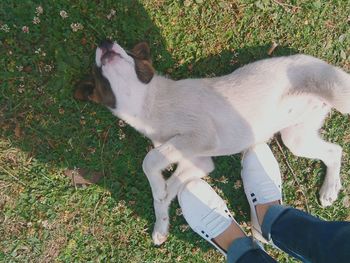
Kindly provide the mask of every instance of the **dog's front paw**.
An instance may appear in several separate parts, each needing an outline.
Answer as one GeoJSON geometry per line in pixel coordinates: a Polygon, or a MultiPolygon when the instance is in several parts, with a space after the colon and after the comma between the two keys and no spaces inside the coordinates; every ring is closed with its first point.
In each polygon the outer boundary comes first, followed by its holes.
{"type": "Polygon", "coordinates": [[[160,245],[165,242],[168,236],[169,219],[165,217],[161,220],[157,220],[155,224],[154,229],[152,234],[152,238],[155,245],[160,245]]]}
{"type": "Polygon", "coordinates": [[[341,184],[340,180],[336,180],[328,181],[326,180],[323,184],[321,188],[319,193],[320,195],[320,201],[322,206],[325,207],[332,205],[333,203],[337,198],[339,192],[341,188],[341,184]]]}
{"type": "Polygon", "coordinates": [[[161,245],[162,244],[167,240],[168,234],[169,233],[164,233],[158,232],[158,231],[154,229],[153,233],[152,234],[153,243],[157,246],[161,245]]]}

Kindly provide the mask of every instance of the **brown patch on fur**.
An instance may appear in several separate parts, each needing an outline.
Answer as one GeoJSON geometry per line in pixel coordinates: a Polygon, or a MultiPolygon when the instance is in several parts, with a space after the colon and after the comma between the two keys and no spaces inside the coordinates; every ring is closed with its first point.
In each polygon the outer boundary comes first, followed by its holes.
{"type": "Polygon", "coordinates": [[[151,58],[150,53],[150,49],[149,45],[145,42],[141,42],[137,44],[136,44],[132,50],[131,51],[134,56],[139,59],[144,60],[149,60],[150,62],[151,58]]]}
{"type": "Polygon", "coordinates": [[[78,100],[86,101],[89,100],[89,97],[92,93],[95,86],[95,82],[94,81],[93,76],[88,76],[78,83],[75,88],[73,97],[78,100]]]}
{"type": "MultiPolygon", "coordinates": [[[[109,81],[102,75],[101,68],[94,66],[92,70],[92,74],[84,78],[82,81],[78,82],[74,91],[74,98],[78,100],[85,101],[91,101],[97,103],[102,104],[111,108],[116,108],[116,98],[111,88],[109,81]]],[[[135,45],[135,46],[130,53],[134,60],[135,64],[135,71],[139,80],[145,84],[149,83],[152,79],[155,73],[152,63],[150,53],[150,48],[146,42],[142,42],[135,45]]]]}
{"type": "Polygon", "coordinates": [[[101,73],[101,69],[96,66],[95,65],[92,71],[92,75],[88,76],[77,84],[74,93],[74,98],[78,100],[87,101],[91,101],[102,104],[111,108],[116,108],[116,99],[108,81],[101,73]]]}
{"type": "Polygon", "coordinates": [[[145,84],[149,83],[152,79],[154,75],[155,71],[152,65],[151,57],[150,53],[150,49],[147,43],[146,42],[142,42],[135,45],[131,52],[135,62],[135,69],[137,76],[141,82],[145,83],[145,84]]]}
{"type": "Polygon", "coordinates": [[[138,77],[140,81],[146,84],[150,82],[151,81],[153,77],[155,72],[154,69],[149,61],[143,60],[135,59],[135,70],[138,77]]]}

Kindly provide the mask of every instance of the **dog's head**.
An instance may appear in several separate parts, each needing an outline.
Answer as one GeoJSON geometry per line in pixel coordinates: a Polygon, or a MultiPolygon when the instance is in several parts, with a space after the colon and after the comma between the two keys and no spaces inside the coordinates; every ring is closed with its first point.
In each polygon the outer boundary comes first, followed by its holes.
{"type": "Polygon", "coordinates": [[[117,102],[115,91],[115,89],[127,89],[135,85],[144,84],[148,84],[152,79],[155,72],[151,62],[150,49],[147,43],[143,42],[138,44],[129,52],[126,51],[117,44],[109,41],[103,41],[96,50],[96,64],[93,68],[91,76],[78,83],[74,93],[74,97],[79,100],[89,100],[98,103],[100,103],[115,110],[117,102]]]}

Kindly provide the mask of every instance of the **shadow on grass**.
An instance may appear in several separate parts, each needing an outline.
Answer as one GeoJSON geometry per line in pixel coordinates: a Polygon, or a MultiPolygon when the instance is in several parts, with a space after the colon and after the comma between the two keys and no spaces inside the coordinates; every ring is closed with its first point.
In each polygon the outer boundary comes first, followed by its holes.
{"type": "MultiPolygon", "coordinates": [[[[47,91],[39,93],[35,91],[29,92],[25,98],[6,93],[8,100],[2,102],[0,107],[6,111],[4,122],[10,128],[3,131],[3,136],[10,139],[16,146],[29,153],[40,162],[61,168],[83,167],[93,170],[104,171],[106,175],[99,185],[109,190],[116,201],[123,200],[135,213],[148,221],[150,235],[155,220],[151,192],[148,182],[142,171],[141,164],[151,143],[130,127],[118,127],[118,120],[100,106],[77,102],[72,98],[73,87],[83,74],[88,73],[94,58],[94,46],[101,40],[107,37],[103,28],[112,27],[117,31],[115,39],[118,43],[129,49],[138,42],[145,40],[150,44],[155,66],[158,71],[162,73],[173,67],[175,63],[167,49],[159,29],[155,26],[142,5],[136,1],[118,1],[118,8],[119,12],[115,21],[108,25],[95,24],[95,17],[86,17],[92,36],[82,36],[90,44],[77,50],[82,58],[76,58],[75,49],[62,44],[55,58],[57,63],[56,75],[38,81],[47,91]],[[14,134],[15,122],[19,122],[23,131],[20,136],[14,134]],[[124,135],[125,139],[120,140],[124,135]]],[[[222,51],[220,55],[211,56],[188,64],[184,64],[174,69],[171,74],[173,78],[216,76],[227,74],[247,63],[268,57],[267,52],[270,46],[266,45],[247,47],[234,51],[222,51]]],[[[214,185],[222,189],[227,200],[234,200],[233,209],[238,220],[247,220],[248,208],[242,188],[234,191],[234,184],[239,178],[240,169],[239,158],[233,156],[214,159],[217,167],[212,176],[214,185]],[[228,183],[221,182],[221,176],[228,177],[228,183]]],[[[178,225],[185,223],[184,219],[175,218],[175,209],[177,205],[172,204],[171,219],[172,227],[169,233],[191,243],[195,234],[191,232],[180,232],[178,225]]],[[[297,52],[286,47],[277,47],[272,56],[289,55],[297,52]]],[[[210,247],[201,241],[201,249],[205,250],[210,247]]]]}

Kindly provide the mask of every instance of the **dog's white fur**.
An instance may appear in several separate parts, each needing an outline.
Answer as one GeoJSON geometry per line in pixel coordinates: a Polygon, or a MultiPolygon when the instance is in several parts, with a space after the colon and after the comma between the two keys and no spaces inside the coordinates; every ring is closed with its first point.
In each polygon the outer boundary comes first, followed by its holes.
{"type": "MultiPolygon", "coordinates": [[[[152,189],[156,219],[153,237],[155,244],[161,244],[166,240],[169,225],[168,208],[171,201],[176,195],[181,184],[194,176],[203,177],[212,171],[214,167],[211,156],[229,155],[241,152],[256,144],[265,142],[276,133],[280,131],[283,142],[295,155],[322,160],[327,167],[327,173],[320,191],[320,201],[323,206],[331,205],[336,199],[341,186],[340,169],[342,150],[340,146],[325,141],[318,136],[318,131],[332,106],[342,113],[350,113],[350,76],[342,70],[311,56],[302,55],[265,59],[245,66],[226,76],[212,78],[190,79],[175,81],[155,74],[150,83],[144,84],[139,81],[135,72],[133,60],[116,42],[113,47],[114,52],[122,54],[122,58],[117,57],[102,67],[102,73],[109,81],[117,102],[117,106],[113,113],[127,122],[141,133],[151,139],[155,147],[146,156],[143,163],[143,169],[148,179],[152,189]],[[161,172],[172,163],[178,163],[178,167],[172,176],[165,182],[161,172]]],[[[101,66],[101,50],[96,51],[96,64],[101,66]]]]}

